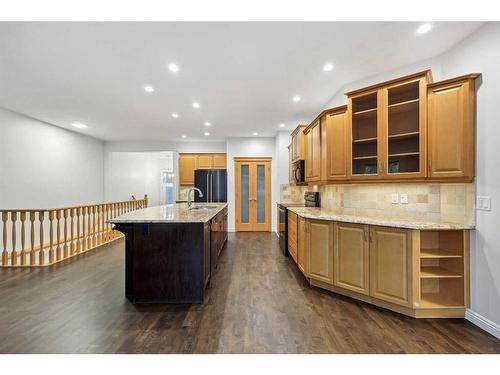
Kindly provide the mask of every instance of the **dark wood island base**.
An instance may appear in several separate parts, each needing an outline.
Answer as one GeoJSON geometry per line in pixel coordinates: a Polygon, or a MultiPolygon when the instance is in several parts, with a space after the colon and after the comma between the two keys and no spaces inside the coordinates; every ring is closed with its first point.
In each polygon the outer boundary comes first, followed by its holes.
{"type": "Polygon", "coordinates": [[[115,229],[125,234],[126,255],[125,260],[125,296],[133,303],[203,303],[205,290],[215,269],[218,257],[227,239],[227,208],[224,208],[206,222],[115,222],[115,229]]]}

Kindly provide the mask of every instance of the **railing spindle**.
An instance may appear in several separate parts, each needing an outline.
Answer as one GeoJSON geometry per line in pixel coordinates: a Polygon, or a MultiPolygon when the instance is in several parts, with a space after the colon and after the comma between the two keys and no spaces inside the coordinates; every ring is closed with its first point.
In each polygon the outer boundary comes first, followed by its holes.
{"type": "Polygon", "coordinates": [[[7,248],[7,242],[8,244],[7,237],[7,228],[8,212],[2,212],[3,232],[3,244],[2,261],[2,265],[7,265],[8,263],[9,256],[7,248]]]}
{"type": "Polygon", "coordinates": [[[35,227],[34,223],[35,219],[35,211],[30,211],[30,221],[31,225],[30,230],[30,242],[31,246],[30,257],[30,265],[34,265],[36,264],[35,253],[35,227]]]}
{"type": "Polygon", "coordinates": [[[80,208],[79,206],[76,211],[77,215],[77,219],[76,244],[76,252],[77,254],[80,253],[81,249],[81,243],[80,224],[80,218],[82,210],[81,206],[80,208]]]}
{"type": "Polygon", "coordinates": [[[17,258],[18,256],[16,248],[17,235],[16,231],[17,231],[16,227],[17,219],[17,211],[13,211],[11,212],[12,230],[12,244],[11,261],[11,265],[17,265],[17,258]]]}
{"type": "Polygon", "coordinates": [[[25,230],[26,212],[22,211],[21,214],[21,265],[24,266],[26,265],[26,251],[25,230]]]}
{"type": "Polygon", "coordinates": [[[49,264],[52,264],[54,261],[54,256],[53,237],[54,239],[53,231],[53,227],[54,211],[50,209],[49,214],[49,264]]]}
{"type": "Polygon", "coordinates": [[[63,248],[63,259],[65,259],[67,258],[69,254],[68,243],[68,217],[68,209],[63,209],[64,227],[64,234],[63,241],[64,241],[63,248]]]}
{"type": "Polygon", "coordinates": [[[74,234],[74,222],[75,210],[76,209],[72,208],[67,211],[69,211],[70,219],[70,241],[69,252],[69,256],[72,256],[74,253],[75,249],[74,239],[75,241],[74,234]]]}
{"type": "Polygon", "coordinates": [[[56,238],[57,242],[56,255],[56,261],[60,261],[62,257],[62,250],[60,245],[61,243],[61,226],[62,210],[58,210],[56,211],[57,225],[57,234],[56,238]]]}
{"type": "Polygon", "coordinates": [[[45,263],[44,241],[44,227],[43,223],[44,219],[44,211],[39,211],[39,220],[40,224],[39,233],[40,247],[38,261],[39,265],[44,265],[45,263]]]}

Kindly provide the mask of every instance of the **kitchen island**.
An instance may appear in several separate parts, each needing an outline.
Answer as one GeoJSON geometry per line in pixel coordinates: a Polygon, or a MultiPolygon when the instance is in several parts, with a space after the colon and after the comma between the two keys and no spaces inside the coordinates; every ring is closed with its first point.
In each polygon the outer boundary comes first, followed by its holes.
{"type": "Polygon", "coordinates": [[[116,229],[124,234],[126,243],[125,276],[125,295],[132,303],[203,303],[205,290],[215,269],[218,257],[227,239],[227,203],[194,204],[189,208],[185,202],[180,204],[157,206],[129,212],[109,221],[116,229]]]}

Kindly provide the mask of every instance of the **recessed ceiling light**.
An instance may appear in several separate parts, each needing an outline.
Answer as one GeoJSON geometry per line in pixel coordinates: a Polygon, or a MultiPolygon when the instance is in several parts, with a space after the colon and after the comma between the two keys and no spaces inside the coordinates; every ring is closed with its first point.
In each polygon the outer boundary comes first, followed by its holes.
{"type": "Polygon", "coordinates": [[[210,127],[211,125],[211,123],[207,121],[208,122],[206,122],[203,124],[207,127],[210,127]]]}
{"type": "Polygon", "coordinates": [[[209,136],[211,134],[208,132],[204,132],[204,133],[205,136],[209,136]]]}
{"type": "Polygon", "coordinates": [[[179,71],[179,66],[177,64],[173,63],[172,63],[168,65],[168,69],[172,72],[174,72],[174,73],[179,71]]]}
{"type": "Polygon", "coordinates": [[[323,66],[323,71],[328,72],[333,70],[334,69],[334,65],[330,63],[328,63],[323,66]]]}
{"type": "Polygon", "coordinates": [[[284,125],[283,123],[279,125],[280,128],[284,128],[285,127],[285,123],[284,125]]]}
{"type": "Polygon", "coordinates": [[[171,117],[175,118],[178,118],[180,116],[176,113],[172,113],[171,116],[171,117]]]}
{"type": "Polygon", "coordinates": [[[299,102],[301,99],[301,97],[299,96],[295,96],[292,98],[293,102],[299,102]]]}
{"type": "Polygon", "coordinates": [[[254,137],[255,136],[258,136],[258,132],[253,132],[254,137]]]}
{"type": "Polygon", "coordinates": [[[197,109],[200,108],[200,104],[197,102],[193,102],[192,105],[192,107],[197,109]]]}
{"type": "Polygon", "coordinates": [[[72,123],[72,126],[79,129],[85,129],[89,127],[85,124],[79,123],[72,123]]]}
{"type": "Polygon", "coordinates": [[[432,29],[432,25],[428,23],[425,23],[418,27],[416,33],[420,35],[428,32],[432,29]]]}
{"type": "Polygon", "coordinates": [[[187,135],[183,135],[181,136],[183,139],[187,138],[187,135]]]}
{"type": "Polygon", "coordinates": [[[155,91],[155,89],[150,85],[146,85],[145,87],[144,85],[144,90],[149,93],[151,93],[155,91]]]}

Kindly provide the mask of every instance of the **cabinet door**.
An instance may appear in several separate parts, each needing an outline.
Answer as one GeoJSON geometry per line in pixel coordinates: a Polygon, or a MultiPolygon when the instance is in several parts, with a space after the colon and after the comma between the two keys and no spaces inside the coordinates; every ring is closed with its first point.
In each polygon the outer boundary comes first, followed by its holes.
{"type": "Polygon", "coordinates": [[[297,236],[297,216],[294,212],[288,211],[288,251],[296,263],[297,261],[297,245],[298,241],[297,236]]]}
{"type": "Polygon", "coordinates": [[[212,169],[213,167],[213,156],[209,154],[205,155],[201,154],[199,155],[198,156],[197,165],[197,169],[212,169]]]}
{"type": "Polygon", "coordinates": [[[319,181],[321,176],[321,129],[320,122],[319,120],[311,127],[306,135],[306,178],[308,182],[319,181]]]}
{"type": "Polygon", "coordinates": [[[226,169],[226,154],[214,154],[213,157],[213,169],[226,169]]]}
{"type": "Polygon", "coordinates": [[[292,151],[292,147],[291,143],[288,147],[289,159],[289,183],[294,185],[295,181],[293,174],[293,164],[292,151]]]}
{"type": "Polygon", "coordinates": [[[393,178],[397,179],[408,178],[418,178],[425,177],[426,173],[425,165],[426,159],[426,105],[427,81],[424,77],[395,84],[383,89],[384,124],[383,129],[383,142],[381,172],[384,178],[393,178]]]}
{"type": "Polygon", "coordinates": [[[193,186],[194,184],[194,170],[196,169],[197,159],[197,155],[191,154],[179,154],[179,181],[180,185],[184,185],[193,186]]]}
{"type": "Polygon", "coordinates": [[[307,264],[308,256],[308,251],[306,237],[306,221],[303,217],[298,217],[297,232],[297,264],[299,268],[306,277],[308,277],[308,262],[307,264]]]}
{"type": "Polygon", "coordinates": [[[383,119],[382,102],[382,97],[381,90],[374,91],[365,93],[349,98],[349,113],[348,118],[350,123],[349,128],[349,142],[350,156],[349,169],[350,179],[374,179],[379,178],[380,172],[380,168],[379,163],[380,159],[381,139],[382,130],[380,125],[383,119]]]}
{"type": "Polygon", "coordinates": [[[445,84],[431,85],[428,90],[428,162],[429,176],[434,178],[451,177],[464,177],[472,179],[474,175],[474,120],[475,92],[473,79],[445,84]]]}
{"type": "Polygon", "coordinates": [[[342,180],[347,178],[348,172],[347,152],[348,136],[348,124],[345,110],[344,112],[328,115],[326,119],[326,130],[327,166],[327,179],[332,180],[342,180]]]}
{"type": "Polygon", "coordinates": [[[331,284],[333,284],[333,222],[314,220],[307,220],[307,230],[309,254],[309,278],[331,284]]]}
{"type": "Polygon", "coordinates": [[[334,285],[366,295],[369,295],[369,256],[368,227],[367,225],[336,222],[334,226],[334,285]]]}
{"type": "Polygon", "coordinates": [[[408,230],[394,228],[380,227],[370,227],[370,296],[389,302],[405,306],[411,306],[411,235],[408,230]]]}

